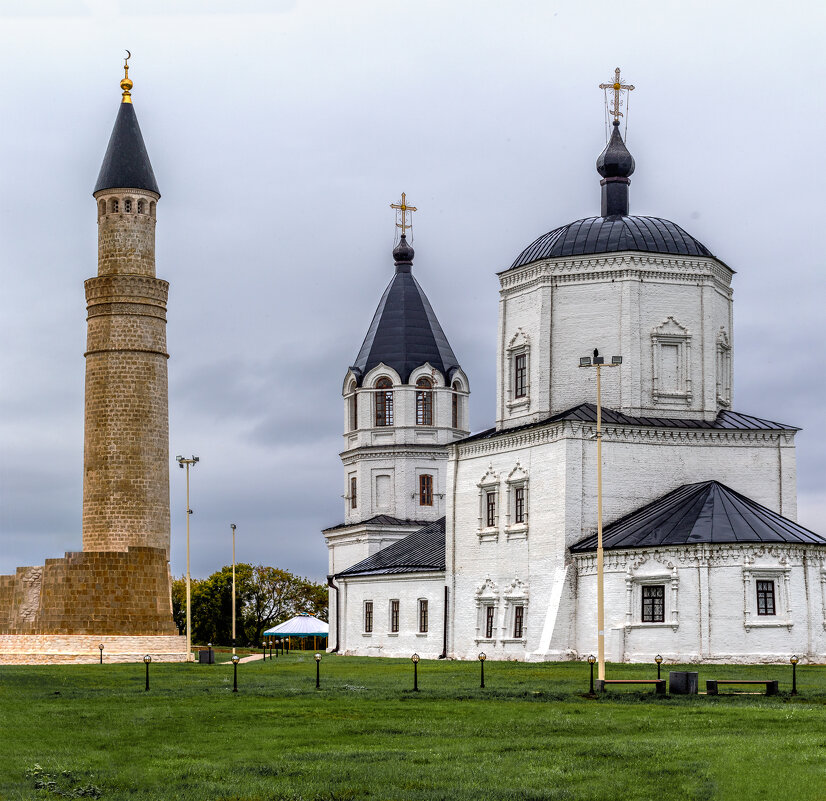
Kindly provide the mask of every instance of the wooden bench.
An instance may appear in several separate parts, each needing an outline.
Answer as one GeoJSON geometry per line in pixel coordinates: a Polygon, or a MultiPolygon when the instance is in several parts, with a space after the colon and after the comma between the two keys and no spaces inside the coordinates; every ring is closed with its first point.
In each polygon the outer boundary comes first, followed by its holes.
{"type": "Polygon", "coordinates": [[[707,695],[718,695],[718,685],[724,684],[747,685],[758,685],[765,686],[765,695],[778,695],[778,680],[706,680],[707,695]]]}
{"type": "Polygon", "coordinates": [[[606,685],[655,685],[656,694],[666,694],[666,681],[663,679],[652,679],[650,680],[596,680],[595,685],[597,692],[602,692],[606,689],[606,685]]]}

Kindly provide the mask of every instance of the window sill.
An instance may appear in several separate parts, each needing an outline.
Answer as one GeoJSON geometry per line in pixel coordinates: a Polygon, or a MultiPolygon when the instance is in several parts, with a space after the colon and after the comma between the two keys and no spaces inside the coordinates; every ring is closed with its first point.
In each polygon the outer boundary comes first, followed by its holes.
{"type": "Polygon", "coordinates": [[[678,628],[679,624],[675,622],[646,622],[638,621],[630,624],[625,624],[625,628],[626,630],[638,628],[646,628],[655,629],[672,628],[675,632],[678,628]]]}
{"type": "Polygon", "coordinates": [[[474,642],[478,645],[479,644],[487,643],[495,645],[497,639],[493,638],[476,638],[474,642]]]}
{"type": "Polygon", "coordinates": [[[525,636],[520,638],[504,638],[499,641],[503,644],[511,644],[515,643],[525,645],[527,641],[525,636]]]}
{"type": "Polygon", "coordinates": [[[372,637],[372,632],[362,632],[362,636],[365,637],[372,637]]]}
{"type": "Polygon", "coordinates": [[[480,541],[487,540],[498,540],[499,534],[498,529],[484,529],[480,530],[477,530],[477,535],[480,541]]]}
{"type": "Polygon", "coordinates": [[[530,405],[530,396],[526,396],[517,400],[515,400],[506,402],[506,408],[510,411],[520,410],[524,408],[528,408],[530,405]]]}
{"type": "Polygon", "coordinates": [[[397,637],[399,636],[399,632],[387,632],[387,635],[385,636],[392,637],[397,637]]]}
{"type": "Polygon", "coordinates": [[[428,632],[416,632],[416,636],[419,637],[426,637],[428,636],[428,632]]]}
{"type": "Polygon", "coordinates": [[[526,525],[518,524],[506,529],[507,540],[513,540],[528,539],[528,528],[526,525]]]}
{"type": "Polygon", "coordinates": [[[744,626],[747,631],[753,628],[786,628],[790,631],[793,625],[793,622],[788,620],[779,620],[775,621],[744,622],[744,626]]]}

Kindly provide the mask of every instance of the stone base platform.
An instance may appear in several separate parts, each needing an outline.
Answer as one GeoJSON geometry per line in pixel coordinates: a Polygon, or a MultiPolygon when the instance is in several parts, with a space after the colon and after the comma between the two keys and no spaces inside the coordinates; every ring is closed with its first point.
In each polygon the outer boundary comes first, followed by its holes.
{"type": "Polygon", "coordinates": [[[143,661],[144,655],[149,654],[154,662],[187,662],[186,637],[177,635],[143,635],[127,636],[107,635],[95,636],[91,635],[25,634],[12,635],[0,633],[0,665],[93,664],[100,662],[99,644],[104,644],[103,664],[137,662],[143,661]]]}

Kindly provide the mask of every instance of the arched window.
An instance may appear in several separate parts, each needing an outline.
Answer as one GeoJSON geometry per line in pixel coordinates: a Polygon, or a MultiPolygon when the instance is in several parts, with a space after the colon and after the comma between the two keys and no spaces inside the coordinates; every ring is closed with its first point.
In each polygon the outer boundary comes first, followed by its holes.
{"type": "Polygon", "coordinates": [[[150,216],[154,218],[155,217],[156,205],[155,201],[151,201],[150,204],[149,210],[150,216]]]}
{"type": "Polygon", "coordinates": [[[106,205],[105,200],[101,200],[99,204],[99,212],[101,216],[105,214],[106,212],[106,205]]]}
{"type": "Polygon", "coordinates": [[[460,428],[460,397],[459,393],[461,390],[461,386],[458,381],[454,381],[452,385],[453,394],[452,395],[452,428],[460,428]]]}
{"type": "Polygon", "coordinates": [[[374,384],[377,391],[375,395],[375,426],[392,426],[394,423],[393,396],[392,383],[389,378],[381,378],[374,384]]]}
{"type": "Polygon", "coordinates": [[[416,425],[433,425],[433,420],[432,381],[426,377],[422,377],[416,381],[416,425]]]}
{"type": "Polygon", "coordinates": [[[124,200],[124,210],[127,214],[132,212],[132,202],[131,198],[128,198],[124,200]]]}
{"type": "Polygon", "coordinates": [[[357,389],[355,380],[350,384],[349,389],[350,396],[348,401],[349,407],[349,429],[354,432],[358,427],[358,413],[356,389],[357,389]]]}
{"type": "Polygon", "coordinates": [[[110,202],[110,211],[113,213],[117,213],[119,210],[119,203],[117,199],[112,199],[110,202]]]}
{"type": "Polygon", "coordinates": [[[144,201],[142,200],[138,200],[137,205],[137,214],[141,214],[145,213],[144,201]]]}

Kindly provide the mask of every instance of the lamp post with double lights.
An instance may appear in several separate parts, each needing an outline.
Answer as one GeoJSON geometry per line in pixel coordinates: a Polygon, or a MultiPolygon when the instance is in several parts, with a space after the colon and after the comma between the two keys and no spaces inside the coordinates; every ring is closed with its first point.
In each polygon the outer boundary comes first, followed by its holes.
{"type": "Polygon", "coordinates": [[[235,571],[236,562],[235,557],[235,540],[236,524],[230,524],[232,532],[232,650],[233,656],[236,652],[236,594],[235,571]]]}
{"type": "Polygon", "coordinates": [[[605,680],[604,596],[603,575],[603,537],[602,514],[602,441],[601,418],[601,367],[619,367],[622,363],[622,356],[612,356],[610,365],[605,363],[605,358],[595,349],[592,357],[582,357],[579,361],[579,368],[596,368],[596,387],[597,429],[596,433],[597,447],[597,515],[598,519],[597,538],[597,576],[598,658],[598,680],[605,680]]]}
{"type": "Polygon", "coordinates": [[[190,494],[190,479],[189,477],[190,467],[199,462],[199,457],[193,455],[189,460],[179,455],[176,458],[180,468],[186,468],[186,503],[187,509],[186,540],[186,561],[187,565],[186,576],[186,617],[187,639],[187,661],[193,661],[191,642],[191,589],[190,566],[190,518],[192,511],[189,498],[190,494]]]}

